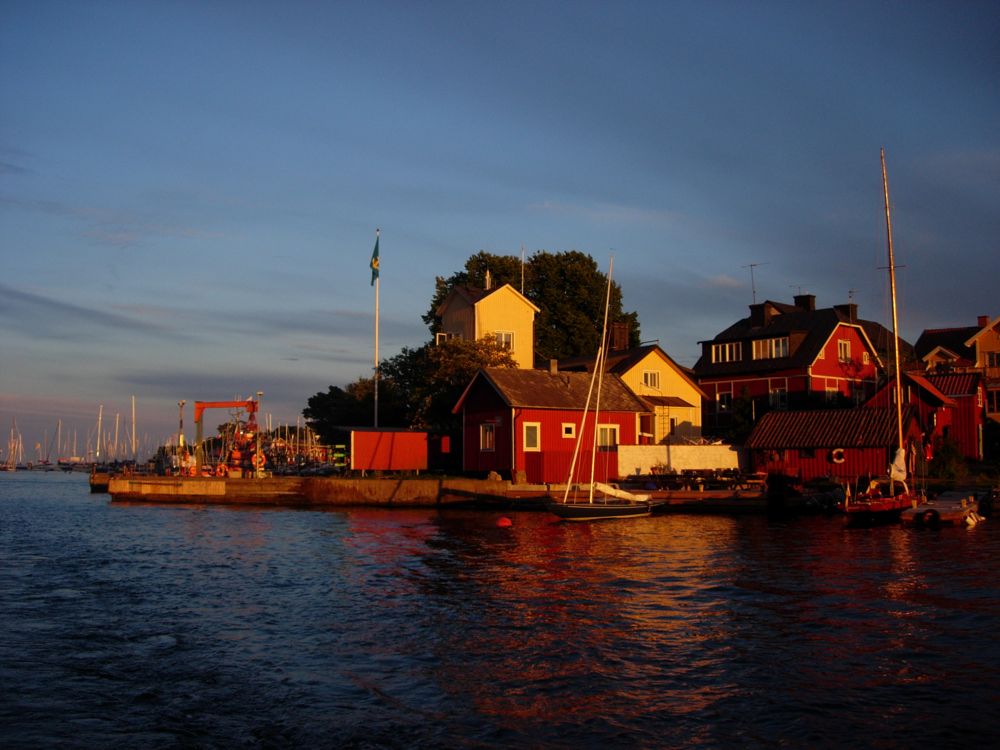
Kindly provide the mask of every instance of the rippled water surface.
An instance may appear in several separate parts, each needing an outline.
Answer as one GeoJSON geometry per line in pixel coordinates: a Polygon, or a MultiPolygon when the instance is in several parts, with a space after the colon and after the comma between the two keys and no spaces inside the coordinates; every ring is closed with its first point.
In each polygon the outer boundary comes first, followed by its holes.
{"type": "Polygon", "coordinates": [[[106,495],[89,495],[86,476],[21,472],[0,477],[0,747],[228,748],[233,747],[984,747],[1000,733],[1000,599],[997,588],[1000,519],[968,529],[917,532],[896,528],[849,530],[830,518],[778,522],[755,518],[669,516],[588,524],[565,524],[544,513],[512,513],[512,528],[497,527],[498,513],[358,510],[324,512],[110,504],[106,495]]]}

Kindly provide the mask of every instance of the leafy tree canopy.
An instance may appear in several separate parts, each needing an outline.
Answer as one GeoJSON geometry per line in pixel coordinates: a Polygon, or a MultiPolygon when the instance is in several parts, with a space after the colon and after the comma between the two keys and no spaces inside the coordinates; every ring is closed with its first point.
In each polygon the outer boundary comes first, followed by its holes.
{"type": "MultiPolygon", "coordinates": [[[[327,392],[319,392],[308,399],[308,405],[302,412],[312,430],[316,431],[322,443],[331,444],[342,442],[351,427],[370,426],[374,423],[374,378],[360,378],[344,388],[330,386],[327,392]]],[[[381,380],[379,386],[379,426],[400,427],[408,425],[395,383],[381,380]]]]}
{"type": "MultiPolygon", "coordinates": [[[[543,360],[595,355],[598,347],[607,287],[607,277],[589,255],[576,251],[552,253],[543,250],[535,253],[522,264],[519,257],[496,255],[482,251],[468,258],[464,269],[447,278],[438,277],[430,309],[422,318],[433,334],[440,331],[441,322],[436,310],[455,286],[484,287],[488,269],[493,289],[508,282],[541,309],[535,321],[535,355],[543,360]]],[[[629,327],[629,346],[637,346],[640,340],[640,326],[637,312],[623,312],[621,287],[612,280],[608,324],[623,323],[629,327]]]]}
{"type": "Polygon", "coordinates": [[[502,347],[493,338],[485,338],[478,341],[452,339],[436,344],[428,344],[416,349],[404,348],[398,355],[385,361],[380,368],[386,379],[392,382],[400,395],[403,409],[408,423],[415,427],[444,432],[453,431],[459,427],[458,418],[450,412],[464,389],[479,369],[486,367],[512,367],[516,365],[509,351],[502,347]]]}

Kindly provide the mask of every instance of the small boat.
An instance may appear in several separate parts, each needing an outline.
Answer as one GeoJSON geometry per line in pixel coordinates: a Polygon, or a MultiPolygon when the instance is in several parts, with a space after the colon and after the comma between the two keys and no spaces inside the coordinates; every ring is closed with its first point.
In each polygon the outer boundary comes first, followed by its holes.
{"type": "Polygon", "coordinates": [[[610,304],[613,264],[613,258],[608,266],[607,289],[601,338],[580,425],[577,431],[577,438],[564,492],[561,500],[554,497],[548,498],[545,505],[549,511],[563,520],[572,521],[585,521],[639,517],[651,515],[652,506],[648,495],[637,495],[614,486],[594,480],[594,470],[597,460],[597,450],[598,418],[607,340],[608,311],[610,304]],[[589,483],[574,484],[578,456],[590,407],[591,398],[596,387],[595,405],[593,411],[593,440],[589,483]],[[570,500],[569,493],[574,488],[578,491],[586,491],[587,497],[583,500],[570,500]]]}
{"type": "Polygon", "coordinates": [[[588,490],[588,499],[577,501],[570,501],[567,495],[562,501],[550,497],[545,508],[565,521],[585,521],[649,516],[652,512],[653,506],[648,495],[639,495],[596,481],[588,490]]]}
{"type": "Polygon", "coordinates": [[[894,258],[888,184],[884,148],[881,152],[881,161],[887,234],[888,269],[890,285],[894,362],[894,383],[893,400],[895,404],[897,428],[897,448],[886,478],[874,481],[854,498],[845,498],[844,509],[848,517],[848,524],[852,526],[867,526],[880,523],[899,522],[902,511],[915,507],[924,500],[921,496],[911,493],[906,482],[908,474],[907,453],[904,446],[898,330],[894,258]]]}

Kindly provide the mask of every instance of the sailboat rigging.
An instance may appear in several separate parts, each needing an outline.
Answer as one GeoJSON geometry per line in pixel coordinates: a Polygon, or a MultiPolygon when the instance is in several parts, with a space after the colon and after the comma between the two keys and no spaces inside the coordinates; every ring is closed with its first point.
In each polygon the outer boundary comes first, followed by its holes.
{"type": "Polygon", "coordinates": [[[884,147],[880,152],[887,239],[888,266],[890,291],[893,341],[894,379],[891,399],[895,406],[896,414],[896,444],[894,456],[888,470],[888,492],[883,493],[878,482],[872,482],[868,490],[844,505],[850,522],[857,524],[891,520],[897,520],[904,509],[912,507],[922,501],[921,497],[912,493],[907,485],[908,472],[907,455],[903,430],[901,375],[900,371],[898,321],[892,227],[885,153],[884,147]]]}
{"type": "Polygon", "coordinates": [[[580,521],[645,516],[650,514],[652,508],[648,495],[637,495],[595,480],[595,473],[599,443],[599,424],[600,398],[606,361],[608,318],[610,303],[613,267],[613,257],[609,263],[607,286],[601,337],[575,444],[566,484],[561,501],[551,498],[547,509],[564,520],[580,521]],[[574,486],[580,487],[574,481],[592,397],[594,401],[592,446],[589,481],[586,485],[588,494],[585,501],[570,500],[569,495],[574,486]]]}

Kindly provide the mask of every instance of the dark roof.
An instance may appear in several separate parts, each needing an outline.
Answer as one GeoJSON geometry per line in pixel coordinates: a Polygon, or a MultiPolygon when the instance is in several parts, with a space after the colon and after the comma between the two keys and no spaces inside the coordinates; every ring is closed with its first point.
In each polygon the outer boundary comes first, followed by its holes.
{"type": "MultiPolygon", "coordinates": [[[[812,310],[792,305],[768,301],[762,304],[774,312],[764,325],[753,325],[753,315],[741,319],[714,337],[710,343],[744,342],[743,360],[731,362],[712,363],[709,357],[701,356],[693,368],[699,377],[761,372],[805,368],[812,364],[839,324],[855,325],[862,329],[878,355],[885,362],[891,355],[892,332],[877,322],[859,319],[850,313],[854,306],[846,305],[812,310]],[[789,341],[794,348],[789,357],[755,360],[751,359],[750,341],[786,336],[799,342],[789,341]]],[[[901,359],[912,358],[913,347],[900,337],[899,342],[901,359]]]]}
{"type": "Polygon", "coordinates": [[[646,395],[640,397],[643,401],[652,406],[683,407],[693,407],[694,405],[687,402],[682,398],[674,396],[650,396],[646,395]]]}
{"type": "MultiPolygon", "coordinates": [[[[454,410],[458,411],[476,381],[482,379],[490,384],[507,406],[533,408],[583,410],[586,404],[591,375],[583,372],[560,372],[553,374],[545,370],[531,370],[512,368],[486,368],[479,371],[459,400],[454,410]]],[[[618,411],[647,412],[647,406],[627,388],[618,376],[609,373],[603,379],[600,401],[600,411],[618,411]]]]}
{"type": "Polygon", "coordinates": [[[979,373],[956,373],[954,374],[926,374],[926,378],[934,387],[947,396],[968,396],[977,394],[980,378],[979,373]]]}
{"type": "Polygon", "coordinates": [[[747,447],[755,449],[888,447],[897,442],[895,409],[878,408],[854,408],[810,411],[772,411],[763,415],[754,428],[747,442],[747,447]]]}
{"type": "Polygon", "coordinates": [[[978,333],[981,329],[975,326],[958,328],[936,329],[927,329],[922,332],[914,347],[917,358],[922,359],[936,349],[940,347],[954,354],[958,358],[966,360],[971,363],[975,361],[976,356],[973,347],[966,347],[965,342],[978,333]]]}

